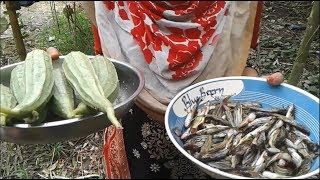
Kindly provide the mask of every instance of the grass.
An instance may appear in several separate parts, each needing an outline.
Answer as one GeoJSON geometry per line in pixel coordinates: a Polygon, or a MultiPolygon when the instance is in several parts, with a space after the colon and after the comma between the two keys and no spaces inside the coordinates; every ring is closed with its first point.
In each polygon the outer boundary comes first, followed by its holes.
{"type": "Polygon", "coordinates": [[[29,179],[29,176],[27,171],[25,167],[21,167],[15,172],[17,177],[20,179],[29,179]]]}
{"type": "Polygon", "coordinates": [[[49,47],[56,47],[61,53],[65,55],[72,51],[80,51],[84,53],[89,55],[94,54],[93,45],[93,37],[91,27],[91,23],[89,19],[83,11],[76,11],[73,15],[73,17],[76,17],[75,21],[71,21],[72,17],[67,18],[67,17],[64,13],[57,14],[57,20],[51,24],[45,27],[42,31],[38,36],[38,40],[39,48],[45,49],[49,47]],[[55,39],[49,42],[49,38],[53,38],[55,39]]]}

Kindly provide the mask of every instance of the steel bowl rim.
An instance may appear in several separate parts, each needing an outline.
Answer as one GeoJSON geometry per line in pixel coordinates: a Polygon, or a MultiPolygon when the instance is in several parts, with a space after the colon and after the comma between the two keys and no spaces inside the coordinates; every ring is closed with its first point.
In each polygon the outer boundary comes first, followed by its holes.
{"type": "MultiPolygon", "coordinates": [[[[222,80],[253,80],[262,81],[266,82],[266,79],[261,77],[256,77],[234,76],[227,76],[229,77],[224,77],[214,78],[202,81],[192,85],[185,88],[177,94],[174,97],[170,102],[167,108],[165,115],[165,128],[168,135],[171,141],[178,150],[191,161],[200,167],[211,173],[214,173],[221,176],[234,179],[255,179],[248,177],[240,176],[228,173],[212,167],[203,163],[195,158],[182,148],[176,141],[171,132],[171,130],[169,126],[169,113],[173,106],[173,105],[180,96],[192,89],[198,86],[212,82],[214,82],[222,80]]],[[[309,97],[315,101],[319,104],[319,98],[318,98],[310,93],[292,85],[285,83],[283,83],[279,86],[284,86],[299,92],[309,97]]],[[[306,174],[299,176],[291,177],[287,179],[301,179],[310,177],[315,175],[320,172],[319,171],[320,168],[318,168],[313,171],[309,172],[306,174]]]]}
{"type": "MultiPolygon", "coordinates": [[[[41,123],[40,125],[34,125],[32,126],[24,123],[20,124],[17,124],[13,126],[4,126],[0,128],[11,129],[15,128],[26,129],[30,129],[45,128],[59,126],[64,125],[68,125],[82,121],[86,120],[90,117],[83,117],[84,118],[78,118],[66,119],[57,121],[41,123]]],[[[132,95],[127,98],[122,102],[114,106],[114,110],[132,101],[137,97],[144,87],[145,83],[145,78],[142,72],[137,68],[125,62],[120,61],[112,58],[107,58],[112,61],[125,66],[134,71],[137,75],[140,81],[139,80],[139,85],[138,87],[132,95]]],[[[0,70],[14,66],[25,63],[22,61],[16,63],[1,67],[0,70]]],[[[105,113],[99,112],[91,117],[91,118],[98,117],[104,114],[105,113]]],[[[91,55],[87,55],[90,59],[95,57],[91,55]]],[[[64,56],[59,56],[59,59],[66,57],[64,56]]]]}

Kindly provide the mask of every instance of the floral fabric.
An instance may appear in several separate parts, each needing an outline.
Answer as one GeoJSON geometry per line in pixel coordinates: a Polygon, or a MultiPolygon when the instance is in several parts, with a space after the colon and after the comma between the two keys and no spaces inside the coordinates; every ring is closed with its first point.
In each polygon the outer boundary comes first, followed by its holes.
{"type": "Polygon", "coordinates": [[[171,142],[165,130],[164,126],[152,120],[140,109],[135,105],[123,119],[122,122],[124,129],[122,130],[116,129],[113,125],[105,130],[105,137],[106,141],[104,154],[105,158],[106,171],[107,179],[160,179],[164,178],[169,179],[200,179],[211,178],[202,171],[194,164],[180,153],[171,142]]]}

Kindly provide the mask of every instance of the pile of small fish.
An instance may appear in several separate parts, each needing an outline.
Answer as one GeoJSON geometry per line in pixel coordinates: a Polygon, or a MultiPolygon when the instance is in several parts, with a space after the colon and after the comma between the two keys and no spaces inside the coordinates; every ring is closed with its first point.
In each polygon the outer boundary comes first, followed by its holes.
{"type": "Polygon", "coordinates": [[[221,100],[213,103],[207,102],[200,108],[199,104],[202,100],[198,100],[188,113],[185,122],[185,131],[175,128],[175,132],[182,140],[184,149],[194,157],[204,163],[210,166],[226,172],[241,176],[257,178],[284,178],[302,175],[308,173],[311,167],[312,161],[319,156],[319,144],[312,142],[309,136],[311,134],[307,128],[295,121],[294,116],[294,105],[284,108],[262,108],[261,104],[253,102],[238,102],[230,100],[231,96],[227,96],[221,100]]]}

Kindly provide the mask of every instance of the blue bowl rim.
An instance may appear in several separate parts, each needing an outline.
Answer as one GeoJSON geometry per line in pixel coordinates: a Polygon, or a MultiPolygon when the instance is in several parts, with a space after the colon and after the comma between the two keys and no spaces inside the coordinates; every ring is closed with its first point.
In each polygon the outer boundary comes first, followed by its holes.
{"type": "MultiPolygon", "coordinates": [[[[266,79],[261,77],[236,76],[227,76],[229,77],[224,77],[214,78],[202,81],[194,84],[185,88],[176,95],[174,97],[170,102],[166,110],[165,115],[165,128],[168,135],[171,141],[178,150],[186,157],[194,163],[196,164],[207,171],[210,172],[217,174],[224,177],[235,179],[253,179],[249,177],[240,176],[228,173],[212,167],[203,163],[192,156],[179,145],[176,141],[171,132],[169,125],[169,113],[172,108],[173,105],[180,96],[192,89],[198,86],[212,82],[214,82],[224,80],[251,80],[262,81],[266,82],[266,79]]],[[[307,96],[318,103],[319,105],[319,98],[318,98],[310,93],[301,89],[297,87],[286,83],[283,83],[279,86],[284,86],[291,89],[303,94],[307,96]]],[[[310,177],[315,175],[319,173],[320,172],[320,168],[318,168],[313,171],[303,175],[287,178],[290,179],[302,179],[310,177]]]]}

